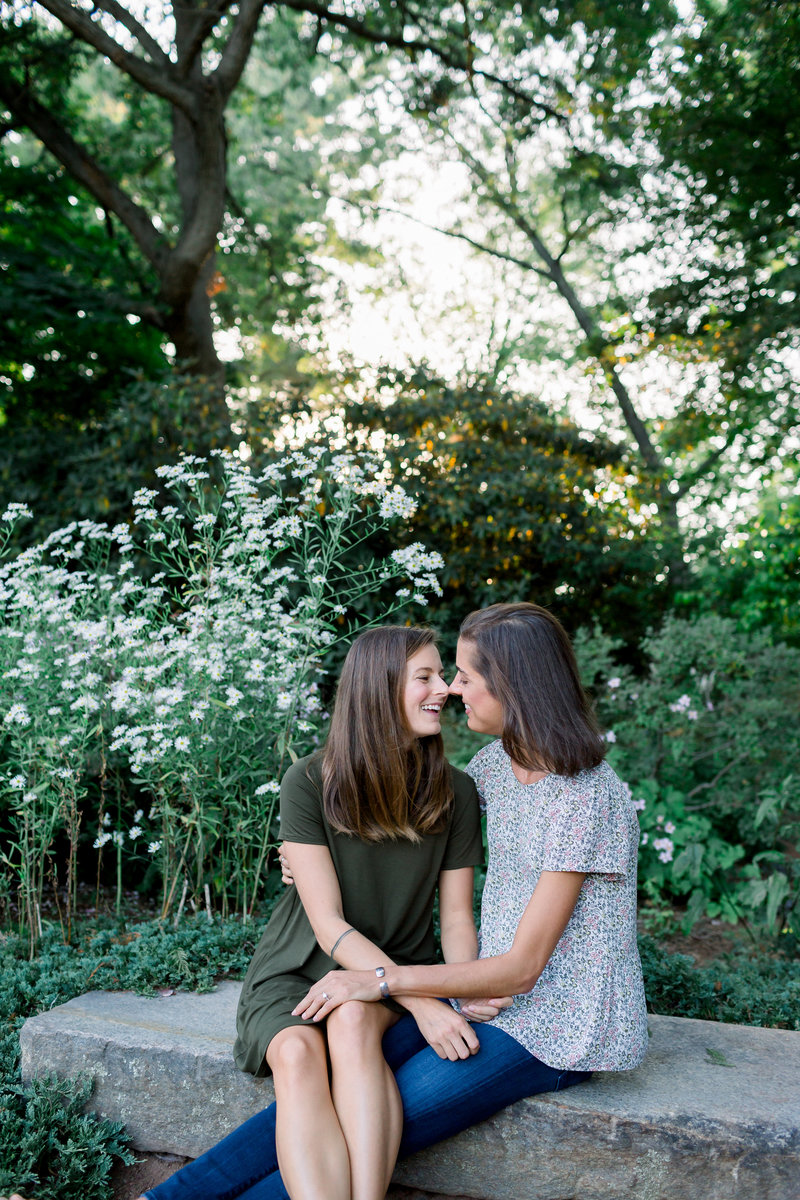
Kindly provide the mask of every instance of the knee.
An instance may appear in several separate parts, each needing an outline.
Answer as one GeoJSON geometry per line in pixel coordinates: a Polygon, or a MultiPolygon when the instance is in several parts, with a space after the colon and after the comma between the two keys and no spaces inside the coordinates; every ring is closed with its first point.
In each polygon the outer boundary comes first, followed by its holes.
{"type": "Polygon", "coordinates": [[[312,1041],[307,1030],[290,1028],[285,1030],[275,1038],[268,1048],[266,1057],[268,1064],[276,1077],[309,1077],[314,1070],[325,1066],[324,1053],[316,1038],[312,1041]]]}
{"type": "Polygon", "coordinates": [[[380,1043],[379,1015],[375,1005],[358,1001],[350,1001],[341,1005],[331,1013],[327,1020],[327,1030],[329,1050],[332,1056],[344,1054],[350,1055],[357,1054],[369,1046],[371,1050],[373,1042],[380,1043]]]}

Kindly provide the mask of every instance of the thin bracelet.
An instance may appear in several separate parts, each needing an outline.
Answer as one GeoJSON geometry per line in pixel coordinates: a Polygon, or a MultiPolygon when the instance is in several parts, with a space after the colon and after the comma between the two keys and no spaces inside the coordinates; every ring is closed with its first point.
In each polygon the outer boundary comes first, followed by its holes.
{"type": "Polygon", "coordinates": [[[348,927],[337,939],[333,946],[329,956],[331,958],[333,958],[335,952],[341,941],[350,933],[355,931],[354,927],[348,927]]]}

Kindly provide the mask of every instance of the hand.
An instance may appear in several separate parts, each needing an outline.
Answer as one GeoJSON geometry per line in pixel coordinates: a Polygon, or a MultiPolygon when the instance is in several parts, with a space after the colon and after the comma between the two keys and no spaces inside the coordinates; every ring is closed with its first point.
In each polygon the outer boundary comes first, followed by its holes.
{"type": "Polygon", "coordinates": [[[365,1001],[376,1001],[381,999],[375,971],[359,971],[337,970],[328,973],[310,988],[308,992],[291,1014],[315,1021],[319,1021],[343,1003],[354,1000],[365,1001]]]}
{"type": "Polygon", "coordinates": [[[447,1003],[431,998],[411,998],[402,996],[398,999],[409,1011],[414,1018],[422,1035],[440,1058],[454,1061],[465,1059],[479,1051],[480,1047],[479,1040],[467,1021],[447,1003]]]}
{"type": "Polygon", "coordinates": [[[283,853],[283,842],[278,848],[281,873],[281,880],[284,885],[291,886],[294,884],[294,878],[287,859],[283,853]]]}
{"type": "Polygon", "coordinates": [[[513,1003],[513,997],[508,996],[499,998],[460,1000],[461,1013],[470,1021],[477,1022],[487,1022],[495,1018],[501,1010],[510,1007],[513,1003]]]}

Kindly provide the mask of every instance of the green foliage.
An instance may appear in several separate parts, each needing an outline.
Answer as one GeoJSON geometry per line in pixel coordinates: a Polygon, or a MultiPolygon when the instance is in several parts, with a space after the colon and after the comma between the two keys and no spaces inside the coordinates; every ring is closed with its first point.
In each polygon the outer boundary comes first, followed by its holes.
{"type": "Polygon", "coordinates": [[[120,1122],[100,1121],[82,1110],[92,1091],[91,1083],[79,1081],[63,1083],[48,1077],[33,1082],[26,1090],[4,1080],[0,1085],[0,1104],[3,1113],[0,1122],[0,1190],[8,1194],[18,1190],[26,1195],[33,1191],[40,1200],[107,1200],[111,1168],[115,1158],[130,1164],[136,1160],[120,1122]]]}
{"type": "Polygon", "coordinates": [[[784,463],[784,468],[769,486],[762,490],[754,512],[737,528],[726,528],[724,546],[707,554],[698,567],[695,591],[677,597],[679,607],[698,613],[712,606],[718,614],[732,617],[744,631],[768,627],[776,638],[794,645],[800,644],[800,495],[797,490],[797,471],[784,463]]]}
{"type": "Polygon", "coordinates": [[[639,939],[648,1011],[667,1015],[794,1030],[800,1029],[800,963],[793,961],[739,954],[707,966],[697,968],[692,957],[681,954],[666,954],[652,938],[644,936],[639,939]]]}
{"type": "Polygon", "coordinates": [[[59,436],[60,430],[103,413],[129,372],[138,369],[154,374],[167,367],[159,334],[136,318],[131,323],[107,300],[109,286],[119,287],[131,274],[124,237],[98,219],[94,208],[76,198],[63,173],[37,159],[11,167],[7,156],[0,153],[0,396],[0,409],[5,419],[4,440],[10,433],[21,446],[25,437],[59,436]]]}
{"type": "Polygon", "coordinates": [[[687,620],[671,615],[642,644],[647,669],[638,673],[614,660],[620,644],[599,633],[579,635],[575,642],[584,677],[596,696],[598,712],[612,742],[609,759],[631,787],[641,823],[640,886],[649,898],[680,898],[689,904],[689,922],[703,911],[735,921],[749,915],[772,934],[789,925],[797,897],[798,809],[796,779],[800,765],[799,704],[796,682],[800,669],[800,650],[773,642],[767,630],[741,631],[731,619],[707,614],[687,620]]]}
{"type": "Polygon", "coordinates": [[[19,1075],[18,1030],[24,1019],[92,989],[127,989],[150,995],[157,989],[210,990],[221,975],[242,976],[264,927],[261,922],[209,920],[204,916],[182,919],[177,925],[152,922],[109,928],[83,922],[72,945],[65,944],[59,928],[46,928],[35,960],[26,960],[27,945],[13,935],[0,939],[0,1013],[4,1014],[0,1043],[0,1192],[7,1194],[16,1189],[44,1200],[107,1200],[112,1159],[134,1162],[121,1125],[96,1119],[82,1111],[92,1086],[86,1081],[60,1081],[44,1077],[23,1088],[19,1075]]]}
{"type": "Polygon", "coordinates": [[[662,565],[660,531],[651,521],[641,487],[615,445],[600,438],[587,439],[571,420],[555,417],[537,400],[481,386],[454,387],[421,369],[409,376],[389,372],[379,379],[376,393],[354,399],[337,399],[349,437],[357,443],[378,444],[393,475],[416,500],[418,508],[404,536],[410,541],[420,538],[444,556],[443,595],[430,616],[443,622],[451,638],[463,617],[474,608],[501,600],[526,599],[549,605],[573,627],[597,618],[630,641],[641,633],[667,595],[654,581],[662,565]]]}
{"type": "Polygon", "coordinates": [[[112,395],[96,394],[99,408],[71,415],[62,410],[47,424],[36,407],[23,422],[15,412],[6,424],[0,444],[0,511],[8,502],[21,501],[33,508],[34,520],[18,529],[17,544],[30,545],[71,521],[129,522],[131,515],[131,496],[138,487],[154,485],[158,467],[175,461],[181,450],[199,456],[230,441],[230,427],[219,420],[214,385],[210,380],[177,372],[120,372],[112,395]]]}

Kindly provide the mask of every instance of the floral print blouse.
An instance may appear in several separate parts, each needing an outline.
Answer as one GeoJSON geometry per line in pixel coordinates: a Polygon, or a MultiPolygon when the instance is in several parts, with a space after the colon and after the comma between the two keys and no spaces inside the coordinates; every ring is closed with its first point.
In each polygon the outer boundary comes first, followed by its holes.
{"type": "Polygon", "coordinates": [[[636,938],[636,876],[639,829],[629,790],[606,762],[572,777],[552,775],[528,786],[517,781],[510,760],[499,741],[484,747],[466,767],[475,782],[487,815],[489,862],[482,902],[481,957],[506,953],[542,871],[571,871],[587,873],[574,912],[545,969],[530,992],[515,997],[513,1005],[493,1021],[544,1063],[556,1069],[625,1070],[636,1067],[644,1056],[648,1039],[643,980],[636,938]]]}

